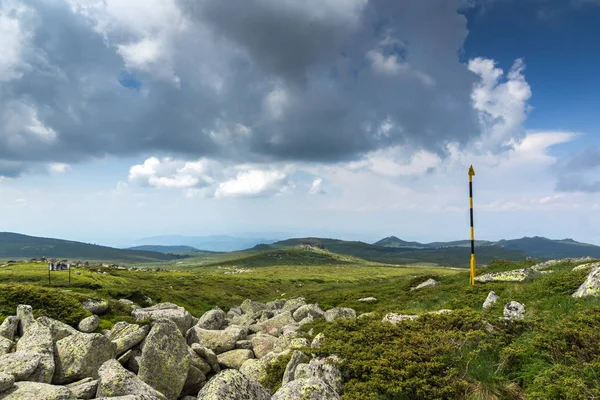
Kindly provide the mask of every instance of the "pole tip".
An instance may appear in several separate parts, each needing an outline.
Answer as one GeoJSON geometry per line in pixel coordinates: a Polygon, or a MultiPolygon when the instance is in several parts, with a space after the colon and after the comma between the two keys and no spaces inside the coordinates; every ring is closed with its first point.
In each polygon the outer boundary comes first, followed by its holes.
{"type": "Polygon", "coordinates": [[[475,174],[475,172],[472,165],[469,167],[468,174],[470,176],[474,176],[475,174]]]}

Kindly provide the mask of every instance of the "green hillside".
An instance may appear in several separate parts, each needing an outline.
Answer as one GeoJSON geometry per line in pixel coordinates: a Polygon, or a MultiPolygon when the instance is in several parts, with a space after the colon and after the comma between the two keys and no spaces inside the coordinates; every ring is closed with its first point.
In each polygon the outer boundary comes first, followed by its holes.
{"type": "Polygon", "coordinates": [[[506,249],[521,251],[529,256],[534,257],[561,258],[590,256],[595,258],[600,257],[600,247],[594,245],[578,242],[571,239],[553,240],[542,237],[524,237],[524,238],[512,240],[502,240],[496,243],[496,246],[500,246],[506,249]]]}
{"type": "Polygon", "coordinates": [[[148,251],[120,249],[73,241],[49,238],[36,237],[7,232],[0,232],[0,259],[24,259],[45,257],[48,258],[62,258],[86,260],[96,260],[122,262],[145,262],[168,261],[180,258],[179,256],[148,251]]]}

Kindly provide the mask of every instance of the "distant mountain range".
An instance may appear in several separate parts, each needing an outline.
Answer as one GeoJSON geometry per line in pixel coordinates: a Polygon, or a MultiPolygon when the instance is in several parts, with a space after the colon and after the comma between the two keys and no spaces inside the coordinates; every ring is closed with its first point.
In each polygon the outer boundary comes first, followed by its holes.
{"type": "Polygon", "coordinates": [[[181,245],[168,246],[158,245],[142,245],[128,248],[126,250],[133,250],[146,251],[157,252],[167,254],[190,255],[190,256],[197,255],[215,253],[214,251],[202,250],[196,248],[191,246],[181,245]]]}
{"type": "Polygon", "coordinates": [[[205,251],[224,252],[238,251],[254,247],[258,244],[271,244],[278,240],[256,237],[237,237],[226,235],[194,236],[170,235],[164,236],[158,236],[143,238],[135,241],[135,247],[152,245],[153,246],[187,246],[205,251]]]}

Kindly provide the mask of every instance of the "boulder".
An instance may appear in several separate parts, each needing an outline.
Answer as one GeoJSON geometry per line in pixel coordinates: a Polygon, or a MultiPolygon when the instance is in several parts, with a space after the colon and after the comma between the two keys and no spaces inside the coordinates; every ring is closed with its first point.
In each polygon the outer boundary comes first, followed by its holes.
{"type": "Polygon", "coordinates": [[[410,289],[412,290],[416,290],[433,287],[437,286],[441,283],[440,282],[435,280],[435,279],[430,278],[418,285],[410,289]]]}
{"type": "Polygon", "coordinates": [[[267,309],[266,305],[262,303],[248,299],[247,299],[241,304],[240,308],[242,309],[243,313],[252,316],[258,313],[263,310],[267,309]]]}
{"type": "Polygon", "coordinates": [[[77,399],[87,400],[95,398],[96,396],[98,385],[98,380],[94,380],[90,378],[86,378],[86,379],[67,385],[67,387],[77,399]]]}
{"type": "Polygon", "coordinates": [[[78,325],[78,329],[82,332],[86,333],[90,333],[94,331],[98,328],[99,324],[100,321],[98,316],[94,314],[94,315],[88,317],[82,320],[78,325]]]}
{"type": "Polygon", "coordinates": [[[297,323],[297,325],[301,326],[307,323],[314,321],[314,317],[310,314],[304,318],[297,323]]]}
{"type": "Polygon", "coordinates": [[[108,338],[101,334],[94,333],[90,334],[79,333],[60,340],[56,343],[55,363],[56,367],[53,382],[59,384],[64,384],[69,383],[89,377],[96,379],[98,378],[98,369],[108,360],[115,358],[115,346],[108,338]]]}
{"type": "Polygon", "coordinates": [[[0,326],[0,336],[1,336],[9,340],[13,341],[18,328],[19,318],[15,316],[7,316],[4,320],[0,326]]]}
{"type": "Polygon", "coordinates": [[[277,337],[270,335],[261,333],[254,336],[251,340],[252,347],[256,358],[261,358],[272,350],[274,346],[277,341],[277,337]]]}
{"type": "Polygon", "coordinates": [[[35,382],[17,382],[12,389],[0,394],[0,400],[26,400],[30,399],[49,400],[76,400],[76,399],[69,389],[63,386],[56,386],[48,384],[35,382]]]}
{"type": "Polygon", "coordinates": [[[277,336],[281,335],[283,327],[289,324],[292,324],[296,322],[293,317],[291,311],[285,311],[265,321],[256,324],[251,327],[255,332],[260,332],[272,335],[277,336]]]}
{"type": "Polygon", "coordinates": [[[218,308],[216,308],[205,313],[199,320],[195,326],[205,329],[212,330],[219,330],[224,324],[226,317],[226,315],[224,311],[218,308]]]}
{"type": "Polygon", "coordinates": [[[294,324],[289,324],[284,326],[281,331],[281,334],[284,335],[291,333],[296,333],[300,327],[300,324],[298,323],[292,323],[294,324]]]}
{"type": "Polygon", "coordinates": [[[123,299],[118,299],[118,302],[126,306],[130,307],[134,307],[135,305],[136,304],[132,301],[128,299],[122,298],[123,299]]]}
{"type": "Polygon", "coordinates": [[[310,378],[317,378],[325,382],[329,386],[335,390],[338,394],[342,394],[342,374],[335,364],[337,357],[329,357],[325,358],[316,358],[311,360],[306,367],[298,369],[297,365],[296,370],[295,379],[310,378]]]}
{"type": "Polygon", "coordinates": [[[6,373],[0,372],[0,394],[10,389],[14,386],[15,380],[14,376],[6,373]]]}
{"type": "Polygon", "coordinates": [[[263,322],[275,316],[275,314],[273,311],[269,310],[262,310],[257,314],[259,323],[260,322],[263,322]]]}
{"type": "Polygon", "coordinates": [[[182,393],[189,394],[197,394],[202,387],[206,381],[206,377],[204,373],[194,366],[190,365],[188,372],[182,391],[182,393]]]}
{"type": "Polygon", "coordinates": [[[373,297],[364,297],[366,298],[361,298],[356,301],[363,302],[374,302],[378,301],[377,298],[373,297]]]}
{"type": "Polygon", "coordinates": [[[131,349],[121,355],[117,357],[117,359],[122,365],[126,365],[129,360],[133,354],[133,350],[131,349]]]}
{"type": "Polygon", "coordinates": [[[246,360],[254,358],[254,354],[252,350],[238,349],[222,353],[217,356],[221,368],[228,368],[235,369],[239,370],[243,364],[246,360]]]}
{"type": "Polygon", "coordinates": [[[150,325],[141,326],[134,324],[130,324],[126,322],[117,322],[111,330],[105,335],[114,343],[116,350],[116,356],[120,355],[142,342],[150,331],[150,325]]]}
{"type": "Polygon", "coordinates": [[[291,348],[292,342],[298,335],[297,332],[290,332],[283,334],[277,338],[277,340],[274,345],[272,350],[277,353],[287,350],[291,348]]]}
{"type": "Polygon", "coordinates": [[[270,400],[271,397],[268,391],[258,383],[250,379],[238,371],[232,369],[228,369],[222,371],[211,379],[200,391],[198,395],[198,399],[207,400],[239,400],[243,399],[252,400],[270,400]]]}
{"type": "Polygon", "coordinates": [[[340,398],[333,388],[332,388],[319,378],[302,378],[290,382],[281,387],[273,396],[271,400],[337,400],[340,398]]]}
{"type": "Polygon", "coordinates": [[[267,309],[273,311],[281,310],[284,306],[286,302],[285,300],[281,299],[276,299],[265,304],[267,309]]]}
{"type": "Polygon", "coordinates": [[[505,305],[504,310],[504,318],[507,320],[519,320],[524,318],[525,310],[524,305],[520,303],[515,301],[511,301],[505,305]]]}
{"type": "Polygon", "coordinates": [[[405,315],[393,313],[387,313],[382,320],[382,322],[388,322],[393,324],[397,324],[402,321],[409,320],[414,320],[418,318],[418,315],[405,315]]]}
{"type": "Polygon", "coordinates": [[[36,369],[26,380],[37,382],[50,384],[55,371],[54,350],[54,345],[50,329],[38,322],[34,322],[28,326],[23,336],[18,342],[16,348],[17,351],[27,351],[36,353],[41,356],[40,361],[36,369]]]}
{"type": "Polygon", "coordinates": [[[600,296],[600,266],[593,269],[588,275],[586,279],[572,296],[572,297],[579,298],[590,296],[600,296]]]}
{"type": "Polygon", "coordinates": [[[137,376],[123,367],[115,360],[109,360],[102,365],[98,372],[99,377],[98,382],[98,389],[96,395],[98,397],[106,397],[132,395],[145,395],[152,399],[163,400],[167,398],[161,393],[157,391],[137,377],[137,376]]]}
{"type": "Polygon", "coordinates": [[[598,262],[594,262],[596,263],[588,263],[579,265],[573,268],[572,271],[589,270],[594,269],[598,267],[600,267],[600,263],[598,262]]]}
{"type": "Polygon", "coordinates": [[[40,316],[36,321],[41,324],[49,328],[51,333],[53,342],[55,343],[60,340],[71,335],[79,333],[76,329],[60,321],[44,316],[40,316]]]}
{"type": "Polygon", "coordinates": [[[95,315],[102,315],[106,313],[109,309],[109,305],[107,301],[103,299],[97,300],[89,299],[82,302],[83,308],[95,315]]]}
{"type": "Polygon", "coordinates": [[[0,372],[14,376],[16,381],[25,381],[37,368],[41,359],[41,355],[33,352],[24,351],[6,354],[6,355],[0,356],[0,372]]]}
{"type": "Polygon", "coordinates": [[[325,316],[325,320],[328,322],[332,322],[336,320],[343,319],[352,319],[356,318],[356,313],[354,309],[341,307],[336,307],[326,311],[325,316]]]}
{"type": "Polygon", "coordinates": [[[241,340],[236,342],[235,348],[238,349],[252,350],[253,349],[252,344],[253,343],[249,340],[241,340]]]}
{"type": "Polygon", "coordinates": [[[325,335],[322,333],[318,333],[313,339],[311,343],[311,347],[314,348],[320,348],[325,338],[325,335]]]}
{"type": "Polygon", "coordinates": [[[293,316],[294,320],[298,322],[304,319],[311,315],[314,319],[323,318],[325,317],[325,312],[316,304],[306,304],[308,305],[303,305],[294,311],[293,316]]]}
{"type": "Polygon", "coordinates": [[[151,307],[137,309],[132,311],[132,316],[139,321],[149,319],[153,321],[157,321],[163,319],[167,319],[173,321],[178,327],[183,336],[185,335],[192,325],[192,317],[190,313],[182,307],[176,305],[171,303],[161,303],[151,307]]]}
{"type": "Polygon", "coordinates": [[[142,346],[142,356],[140,362],[138,375],[140,379],[148,384],[155,389],[164,394],[167,399],[172,400],[176,400],[181,392],[183,388],[187,375],[190,362],[185,339],[179,332],[177,325],[172,320],[160,320],[155,323],[147,336],[144,340],[142,346]]]}
{"type": "Polygon", "coordinates": [[[16,314],[19,321],[17,331],[19,336],[23,336],[24,333],[27,327],[34,322],[32,307],[29,305],[21,305],[23,304],[17,306],[17,310],[16,314]]]}
{"type": "MultiPolygon", "coordinates": [[[[196,353],[192,348],[188,346],[187,348],[190,361],[190,366],[193,366],[199,370],[205,375],[209,374],[212,370],[211,365],[196,353]]],[[[218,366],[218,360],[217,363],[218,366]]]]}
{"type": "Polygon", "coordinates": [[[525,268],[510,271],[496,272],[486,274],[475,277],[475,281],[479,283],[498,282],[526,282],[530,281],[536,277],[542,275],[539,271],[532,268],[525,268]]]}
{"type": "Polygon", "coordinates": [[[14,346],[14,342],[2,336],[0,336],[0,356],[9,353],[13,346],[14,346]]]}
{"type": "Polygon", "coordinates": [[[247,331],[241,327],[235,326],[230,326],[223,330],[209,330],[193,326],[187,333],[187,343],[191,346],[196,343],[203,347],[211,349],[214,353],[219,354],[234,349],[237,341],[247,339],[247,331]]]}
{"type": "Polygon", "coordinates": [[[128,361],[126,365],[127,369],[135,373],[136,375],[139,371],[139,366],[141,359],[141,350],[138,345],[132,349],[131,350],[131,354],[128,361]]]}
{"type": "Polygon", "coordinates": [[[190,348],[197,354],[205,361],[209,364],[213,372],[217,373],[220,372],[220,367],[217,356],[211,349],[202,346],[198,344],[194,343],[190,348]]]}
{"type": "Polygon", "coordinates": [[[486,309],[492,306],[499,298],[494,291],[490,291],[484,303],[483,304],[483,309],[486,309]]]}
{"type": "Polygon", "coordinates": [[[299,298],[290,299],[285,302],[282,308],[282,310],[286,311],[290,311],[293,314],[296,310],[302,306],[308,305],[303,297],[299,297],[299,298]]]}
{"type": "Polygon", "coordinates": [[[311,360],[307,355],[300,351],[296,350],[292,355],[292,356],[286,367],[283,377],[282,382],[282,386],[294,380],[295,378],[295,372],[298,365],[303,363],[307,363],[311,360]]]}
{"type": "Polygon", "coordinates": [[[256,321],[254,317],[250,315],[244,314],[242,315],[236,315],[229,319],[230,326],[231,325],[248,326],[254,324],[256,321]]]}
{"type": "Polygon", "coordinates": [[[261,382],[268,377],[267,371],[268,367],[273,365],[279,361],[282,357],[287,356],[290,352],[286,350],[285,352],[279,353],[270,352],[260,359],[250,359],[245,362],[240,369],[240,372],[249,378],[257,382],[261,382]]]}

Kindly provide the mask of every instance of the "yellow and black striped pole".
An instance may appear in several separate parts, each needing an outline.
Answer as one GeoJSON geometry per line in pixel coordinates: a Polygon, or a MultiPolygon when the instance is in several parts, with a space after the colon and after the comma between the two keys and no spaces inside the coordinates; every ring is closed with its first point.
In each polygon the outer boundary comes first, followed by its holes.
{"type": "Polygon", "coordinates": [[[470,269],[470,285],[475,285],[476,266],[475,253],[474,230],[473,205],[473,199],[472,178],[475,174],[475,172],[472,165],[471,165],[468,171],[469,179],[469,188],[470,210],[470,234],[471,246],[470,269]]]}

